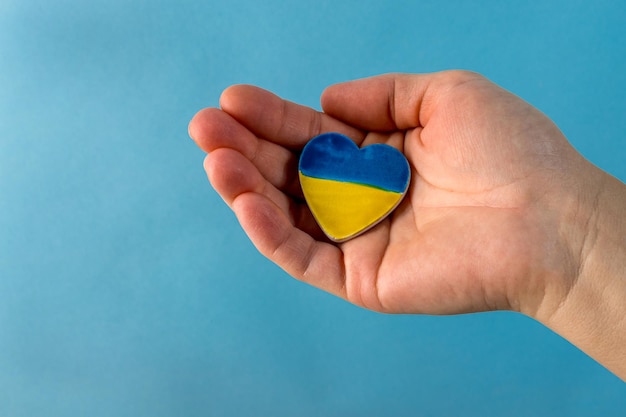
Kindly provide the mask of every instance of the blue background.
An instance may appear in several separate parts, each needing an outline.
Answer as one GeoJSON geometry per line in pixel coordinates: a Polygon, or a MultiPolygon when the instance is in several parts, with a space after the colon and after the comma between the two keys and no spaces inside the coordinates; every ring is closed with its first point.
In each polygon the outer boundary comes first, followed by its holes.
{"type": "Polygon", "coordinates": [[[455,317],[387,316],[365,311],[287,277],[281,270],[255,252],[232,215],[206,181],[202,166],[203,155],[187,137],[187,123],[198,109],[217,105],[220,92],[231,83],[254,83],[297,102],[317,107],[320,91],[331,83],[390,71],[423,72],[462,67],[481,72],[549,114],[584,156],[624,181],[626,177],[624,134],[626,126],[626,4],[623,0],[497,1],[283,1],[1,0],[0,5],[0,416],[9,416],[477,416],[619,416],[626,410],[626,385],[552,332],[531,320],[512,313],[489,313],[455,317]]]}

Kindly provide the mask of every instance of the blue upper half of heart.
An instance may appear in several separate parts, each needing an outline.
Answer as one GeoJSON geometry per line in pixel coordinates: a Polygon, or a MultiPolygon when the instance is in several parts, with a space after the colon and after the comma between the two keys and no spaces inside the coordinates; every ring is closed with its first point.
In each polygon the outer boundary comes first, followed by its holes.
{"type": "Polygon", "coordinates": [[[310,177],[369,185],[389,191],[402,193],[406,191],[410,178],[410,170],[408,162],[402,153],[390,146],[382,144],[369,145],[361,149],[349,138],[339,133],[326,133],[315,137],[308,142],[304,148],[300,158],[299,169],[302,174],[310,177]]]}

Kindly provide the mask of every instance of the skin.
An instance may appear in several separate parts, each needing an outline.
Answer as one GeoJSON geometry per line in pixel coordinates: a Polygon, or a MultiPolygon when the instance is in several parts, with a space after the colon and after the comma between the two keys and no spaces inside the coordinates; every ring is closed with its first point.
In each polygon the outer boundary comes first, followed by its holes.
{"type": "Polygon", "coordinates": [[[626,186],[586,161],[569,143],[556,126],[538,110],[477,74],[461,71],[449,71],[425,75],[390,74],[334,85],[325,90],[321,98],[323,113],[285,100],[254,86],[239,85],[228,88],[221,97],[220,107],[201,110],[190,123],[189,134],[208,155],[204,164],[211,184],[231,208],[258,250],[294,277],[365,308],[386,313],[453,314],[505,309],[530,315],[581,348],[621,378],[626,378],[626,272],[626,186]],[[407,195],[395,212],[373,229],[354,239],[337,245],[324,237],[304,202],[297,175],[298,154],[307,141],[318,134],[331,131],[344,133],[360,146],[383,142],[404,152],[412,167],[412,181],[407,195]]]}

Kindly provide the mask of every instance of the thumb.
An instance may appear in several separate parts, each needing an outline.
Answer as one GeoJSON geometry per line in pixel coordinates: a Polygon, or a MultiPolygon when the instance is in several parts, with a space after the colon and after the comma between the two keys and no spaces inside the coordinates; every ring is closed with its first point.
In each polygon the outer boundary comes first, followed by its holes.
{"type": "Polygon", "coordinates": [[[438,98],[453,86],[482,77],[477,74],[464,71],[447,71],[429,74],[388,74],[341,83],[329,87],[322,93],[321,104],[324,112],[335,118],[365,130],[384,131],[403,130],[425,125],[436,107],[438,98]]]}

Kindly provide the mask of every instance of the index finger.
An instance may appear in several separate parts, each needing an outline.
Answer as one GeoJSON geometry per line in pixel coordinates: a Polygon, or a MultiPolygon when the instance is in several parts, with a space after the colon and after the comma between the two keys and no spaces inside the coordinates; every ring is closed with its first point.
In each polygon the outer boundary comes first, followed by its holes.
{"type": "Polygon", "coordinates": [[[250,85],[234,85],[225,90],[220,99],[220,105],[222,110],[231,116],[260,138],[268,140],[291,149],[299,150],[313,137],[326,132],[338,132],[350,137],[358,143],[365,137],[364,133],[360,130],[314,109],[285,100],[266,90],[250,85]]]}

